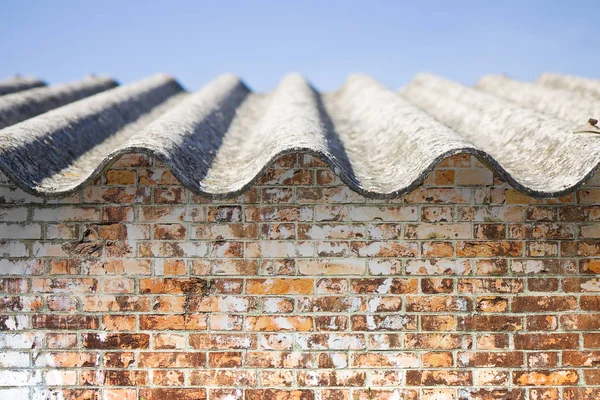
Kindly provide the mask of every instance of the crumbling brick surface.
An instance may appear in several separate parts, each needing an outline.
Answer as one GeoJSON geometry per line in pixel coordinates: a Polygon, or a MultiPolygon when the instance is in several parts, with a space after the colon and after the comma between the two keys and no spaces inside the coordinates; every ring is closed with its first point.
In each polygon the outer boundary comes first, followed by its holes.
{"type": "Polygon", "coordinates": [[[141,155],[127,155],[83,191],[61,200],[44,200],[24,193],[4,177],[0,182],[0,399],[49,399],[318,400],[597,400],[600,396],[600,179],[595,177],[577,192],[558,199],[535,200],[512,189],[471,156],[455,156],[442,162],[417,190],[393,200],[370,200],[351,191],[320,161],[305,155],[281,157],[248,192],[232,200],[212,201],[187,191],[158,162],[141,155]]]}

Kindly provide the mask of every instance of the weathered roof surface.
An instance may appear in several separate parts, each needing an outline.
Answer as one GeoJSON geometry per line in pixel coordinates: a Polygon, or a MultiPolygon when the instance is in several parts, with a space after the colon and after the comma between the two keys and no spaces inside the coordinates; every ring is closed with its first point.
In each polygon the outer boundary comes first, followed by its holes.
{"type": "Polygon", "coordinates": [[[91,76],[80,81],[48,87],[40,87],[28,90],[21,91],[0,97],[0,129],[12,125],[48,111],[73,102],[100,92],[117,86],[117,82],[109,78],[91,76]]]}
{"type": "Polygon", "coordinates": [[[268,93],[253,93],[234,75],[223,75],[195,93],[188,93],[173,79],[165,75],[158,75],[126,86],[114,87],[114,81],[104,78],[91,78],[74,84],[27,90],[0,98],[0,121],[11,120],[0,132],[0,169],[23,189],[38,195],[59,196],[73,192],[94,178],[121,154],[132,152],[150,153],[170,167],[182,184],[195,192],[213,197],[230,197],[242,192],[256,180],[267,166],[280,155],[292,152],[310,153],[324,159],[353,190],[370,197],[392,197],[414,189],[441,160],[454,154],[465,153],[476,155],[516,188],[533,197],[554,197],[573,191],[592,175],[600,163],[600,130],[586,121],[600,115],[600,80],[546,74],[535,83],[519,82],[503,76],[485,76],[473,89],[433,75],[419,75],[399,92],[391,91],[365,75],[353,75],[334,93],[319,93],[300,75],[285,76],[276,89],[268,93]]]}
{"type": "Polygon", "coordinates": [[[0,81],[0,96],[21,91],[43,86],[47,84],[34,77],[27,77],[15,76],[15,77],[5,80],[0,81]]]}

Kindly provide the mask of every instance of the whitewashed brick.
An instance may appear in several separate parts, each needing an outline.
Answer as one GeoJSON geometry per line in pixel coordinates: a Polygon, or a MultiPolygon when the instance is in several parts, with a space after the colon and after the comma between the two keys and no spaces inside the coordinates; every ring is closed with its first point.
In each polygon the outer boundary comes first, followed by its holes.
{"type": "Polygon", "coordinates": [[[357,206],[355,207],[350,207],[349,212],[349,218],[353,221],[385,221],[389,222],[398,221],[416,221],[419,216],[417,207],[411,206],[385,207],[369,206],[361,207],[357,206]]]}
{"type": "Polygon", "coordinates": [[[41,274],[44,270],[44,265],[42,260],[31,259],[29,260],[18,260],[0,259],[0,275],[24,275],[41,274]]]}
{"type": "Polygon", "coordinates": [[[50,242],[34,242],[32,246],[32,253],[34,257],[66,257],[67,253],[62,248],[63,244],[50,242]]]}
{"type": "Polygon", "coordinates": [[[0,353],[0,368],[22,368],[30,366],[30,357],[29,353],[23,352],[5,351],[0,353]]]}
{"type": "Polygon", "coordinates": [[[93,207],[78,207],[67,206],[63,207],[43,208],[37,208],[34,210],[33,221],[54,221],[58,222],[77,221],[91,221],[89,222],[99,221],[100,217],[100,213],[98,209],[93,207]]]}
{"type": "Polygon", "coordinates": [[[27,208],[23,207],[14,208],[10,208],[0,208],[0,221],[7,221],[12,222],[25,221],[27,218],[27,208]]]}
{"type": "Polygon", "coordinates": [[[24,257],[29,255],[29,251],[23,242],[15,241],[0,241],[0,256],[5,257],[24,257]]]}
{"type": "Polygon", "coordinates": [[[42,333],[25,332],[27,333],[0,333],[0,348],[7,349],[27,349],[40,348],[42,341],[42,333]]]}
{"type": "Polygon", "coordinates": [[[0,386],[31,386],[39,384],[42,380],[40,371],[24,370],[2,370],[0,373],[0,386]]]}
{"type": "Polygon", "coordinates": [[[26,224],[28,225],[5,223],[0,223],[0,239],[41,239],[41,226],[38,224],[26,224]]]}

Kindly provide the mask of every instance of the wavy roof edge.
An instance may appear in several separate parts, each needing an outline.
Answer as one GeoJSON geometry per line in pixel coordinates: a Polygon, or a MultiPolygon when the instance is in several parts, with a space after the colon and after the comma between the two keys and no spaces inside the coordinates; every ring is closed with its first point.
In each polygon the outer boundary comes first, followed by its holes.
{"type": "Polygon", "coordinates": [[[600,139],[593,126],[577,131],[586,115],[600,110],[600,80],[544,74],[534,83],[521,82],[502,76],[485,76],[473,89],[429,74],[420,74],[398,93],[391,91],[364,74],[354,74],[335,92],[319,93],[302,77],[296,74],[286,76],[272,92],[255,94],[236,75],[224,74],[195,93],[189,93],[171,76],[160,74],[141,81],[118,87],[113,79],[103,78],[23,91],[0,97],[0,124],[3,110],[29,97],[38,102],[39,109],[56,108],[0,129],[0,170],[25,192],[48,198],[63,197],[79,190],[98,176],[123,154],[142,153],[156,158],[169,168],[182,185],[197,194],[216,199],[235,197],[253,185],[270,165],[285,153],[311,154],[326,162],[349,188],[368,198],[394,198],[416,189],[443,159],[458,154],[469,154],[478,158],[511,186],[529,196],[539,198],[560,197],[576,190],[596,172],[600,165],[600,139]]]}

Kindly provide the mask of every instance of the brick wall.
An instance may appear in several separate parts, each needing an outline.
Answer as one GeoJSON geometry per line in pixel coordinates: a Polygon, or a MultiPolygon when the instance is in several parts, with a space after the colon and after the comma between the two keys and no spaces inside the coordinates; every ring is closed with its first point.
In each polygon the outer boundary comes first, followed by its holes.
{"type": "Polygon", "coordinates": [[[0,196],[0,399],[142,399],[387,400],[599,399],[600,385],[600,273],[600,205],[600,179],[596,177],[584,189],[563,198],[538,202],[510,188],[469,155],[446,159],[418,190],[395,200],[368,200],[349,190],[322,162],[308,156],[286,156],[279,160],[250,191],[235,200],[212,202],[184,190],[167,170],[142,155],[125,156],[95,183],[67,199],[43,201],[18,190],[3,178],[0,196]]]}

